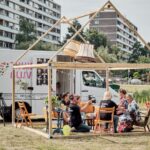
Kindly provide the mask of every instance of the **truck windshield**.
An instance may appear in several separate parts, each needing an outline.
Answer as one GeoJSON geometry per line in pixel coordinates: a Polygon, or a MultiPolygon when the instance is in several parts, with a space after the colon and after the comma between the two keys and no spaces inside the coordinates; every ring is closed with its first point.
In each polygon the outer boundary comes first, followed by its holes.
{"type": "Polygon", "coordinates": [[[83,83],[85,86],[98,87],[102,87],[103,86],[103,82],[95,72],[89,71],[83,71],[82,74],[83,83]]]}

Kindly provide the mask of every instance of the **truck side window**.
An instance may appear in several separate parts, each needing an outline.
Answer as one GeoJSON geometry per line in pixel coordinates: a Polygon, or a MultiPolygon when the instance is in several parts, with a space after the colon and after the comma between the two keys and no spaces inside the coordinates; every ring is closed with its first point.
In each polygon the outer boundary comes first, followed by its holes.
{"type": "Polygon", "coordinates": [[[102,87],[103,86],[103,82],[102,81],[96,73],[91,71],[83,71],[82,74],[83,83],[85,86],[98,87],[102,87]]]}

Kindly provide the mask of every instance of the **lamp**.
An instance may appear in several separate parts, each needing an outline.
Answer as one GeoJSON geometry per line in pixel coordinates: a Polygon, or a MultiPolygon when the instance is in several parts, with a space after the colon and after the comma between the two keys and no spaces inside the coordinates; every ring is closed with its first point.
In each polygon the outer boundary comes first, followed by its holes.
{"type": "Polygon", "coordinates": [[[80,44],[80,48],[77,54],[76,55],[75,60],[81,62],[96,62],[93,52],[94,46],[90,44],[80,44]]]}
{"type": "Polygon", "coordinates": [[[74,56],[78,53],[80,46],[81,43],[77,41],[73,40],[71,40],[65,47],[63,51],[64,53],[65,54],[71,57],[76,57],[74,56]]]}

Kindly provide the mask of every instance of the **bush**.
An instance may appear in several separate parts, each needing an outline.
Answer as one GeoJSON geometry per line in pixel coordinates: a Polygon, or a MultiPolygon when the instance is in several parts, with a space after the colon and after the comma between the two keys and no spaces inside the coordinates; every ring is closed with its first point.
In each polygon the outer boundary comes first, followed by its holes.
{"type": "Polygon", "coordinates": [[[135,92],[134,93],[133,95],[135,99],[138,103],[144,103],[148,101],[150,101],[150,90],[144,90],[140,92],[137,91],[135,92]]]}
{"type": "MultiPolygon", "coordinates": [[[[59,107],[60,105],[60,101],[58,100],[58,96],[52,96],[52,107],[59,107]]],[[[46,106],[48,103],[48,97],[46,97],[45,102],[46,106]]]]}
{"type": "Polygon", "coordinates": [[[138,79],[140,78],[140,76],[139,72],[134,72],[133,77],[133,78],[138,79]]]}

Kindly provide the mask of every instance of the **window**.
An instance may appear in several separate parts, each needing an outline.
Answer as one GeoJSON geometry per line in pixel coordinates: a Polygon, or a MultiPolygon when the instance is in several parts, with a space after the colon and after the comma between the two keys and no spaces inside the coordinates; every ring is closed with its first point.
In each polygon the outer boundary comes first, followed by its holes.
{"type": "Polygon", "coordinates": [[[103,82],[95,72],[89,71],[84,71],[83,70],[82,75],[83,82],[85,86],[96,87],[103,87],[103,82]]]}
{"type": "Polygon", "coordinates": [[[0,47],[3,47],[3,41],[0,41],[0,47]]]}

